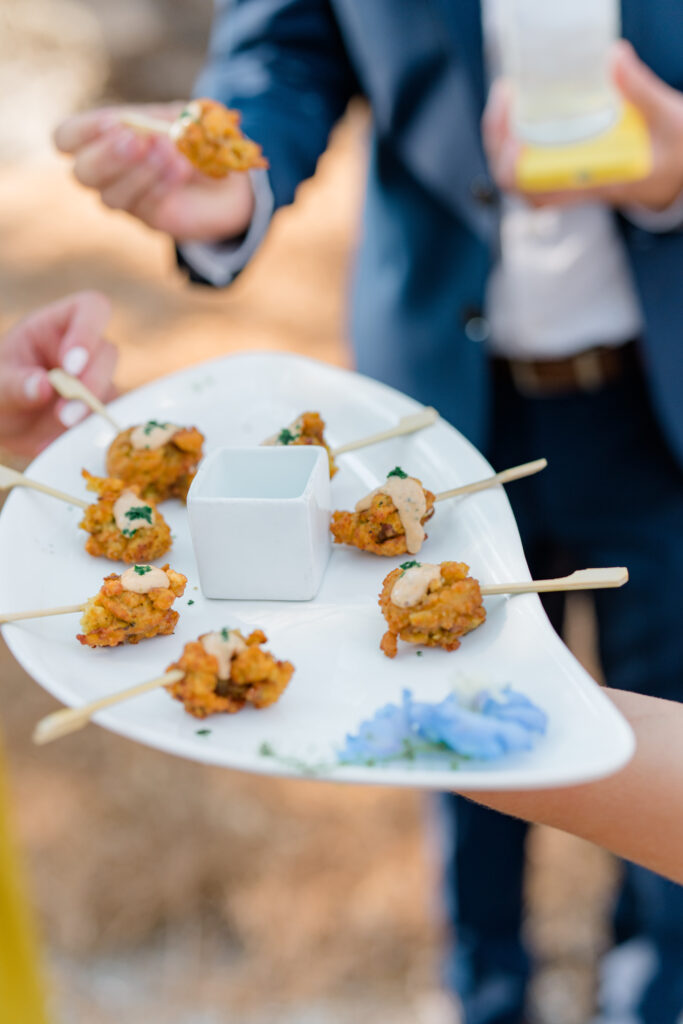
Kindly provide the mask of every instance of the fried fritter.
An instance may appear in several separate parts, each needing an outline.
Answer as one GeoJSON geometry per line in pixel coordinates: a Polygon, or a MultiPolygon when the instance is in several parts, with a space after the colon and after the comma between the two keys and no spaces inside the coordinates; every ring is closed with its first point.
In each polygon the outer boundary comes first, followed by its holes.
{"type": "Polygon", "coordinates": [[[308,411],[303,413],[294,421],[275,435],[262,442],[267,445],[310,445],[323,447],[327,451],[331,479],[338,470],[331,450],[324,437],[325,422],[317,411],[308,411]]]}
{"type": "Polygon", "coordinates": [[[181,113],[174,136],[177,148],[202,173],[215,178],[225,177],[232,171],[247,171],[251,169],[268,168],[268,161],[263,157],[261,146],[244,136],[240,128],[241,115],[238,111],[229,109],[219,102],[209,99],[193,100],[181,113]]]}
{"type": "Polygon", "coordinates": [[[102,478],[94,476],[83,469],[82,474],[86,480],[88,489],[99,494],[99,499],[85,510],[84,517],[78,526],[90,534],[85,546],[87,552],[94,556],[101,556],[115,561],[147,563],[164,555],[171,547],[171,530],[152,500],[140,498],[138,487],[113,478],[102,478]],[[117,523],[117,516],[123,523],[122,529],[117,523]]]}
{"type": "Polygon", "coordinates": [[[187,428],[179,427],[175,430],[169,440],[159,446],[136,447],[132,440],[140,430],[159,429],[168,426],[151,421],[141,427],[131,427],[117,435],[107,451],[107,471],[110,477],[114,477],[128,484],[137,486],[141,497],[159,502],[175,496],[185,501],[190,486],[202,457],[203,435],[194,427],[187,428]]]}
{"type": "Polygon", "coordinates": [[[178,669],[185,673],[181,681],[166,687],[172,696],[183,703],[186,711],[199,719],[218,712],[237,713],[248,703],[257,708],[264,708],[277,701],[287,686],[294,671],[294,666],[289,662],[276,660],[270,653],[260,648],[267,638],[261,630],[255,630],[246,638],[237,630],[224,629],[214,634],[203,634],[198,640],[186,644],[179,660],[168,666],[167,671],[178,669]],[[229,649],[223,667],[220,646],[222,641],[229,649]],[[218,656],[208,651],[205,644],[217,651],[218,656]]]}
{"type": "Polygon", "coordinates": [[[113,574],[106,577],[99,592],[86,603],[81,622],[83,633],[76,636],[81,644],[93,647],[111,647],[126,643],[134,644],[157,635],[172,635],[179,616],[172,608],[175,599],[183,594],[187,580],[185,576],[172,570],[166,565],[160,570],[148,565],[136,565],[121,575],[113,574]],[[130,577],[142,587],[149,583],[161,583],[144,592],[137,592],[127,588],[127,582],[130,577]],[[158,573],[164,574],[166,579],[162,580],[158,573]]]}
{"type": "Polygon", "coordinates": [[[397,652],[397,638],[409,643],[443,648],[450,651],[460,647],[460,638],[483,623],[486,617],[478,581],[468,575],[470,569],[465,563],[445,562],[438,566],[421,565],[416,562],[409,562],[394,570],[385,578],[379,598],[380,607],[390,629],[383,636],[380,647],[388,657],[393,658],[397,652]],[[396,604],[395,588],[400,579],[403,590],[402,607],[396,604]]]}
{"type": "MultiPolygon", "coordinates": [[[[330,527],[335,543],[350,545],[375,554],[385,556],[395,556],[408,553],[406,526],[391,496],[379,490],[373,493],[369,507],[354,511],[333,511],[330,527]]],[[[408,480],[413,481],[423,492],[426,511],[418,520],[422,526],[434,515],[434,494],[425,488],[417,478],[404,476],[408,480]]],[[[422,544],[415,544],[409,553],[416,554],[422,544]]]]}

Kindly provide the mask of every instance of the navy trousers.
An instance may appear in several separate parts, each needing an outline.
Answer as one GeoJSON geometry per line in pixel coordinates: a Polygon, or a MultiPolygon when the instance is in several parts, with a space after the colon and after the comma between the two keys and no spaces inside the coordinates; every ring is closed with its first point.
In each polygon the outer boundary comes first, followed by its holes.
{"type": "MultiPolygon", "coordinates": [[[[496,372],[495,428],[490,458],[496,470],[545,455],[550,464],[542,474],[511,485],[509,492],[533,577],[543,578],[589,566],[627,565],[631,581],[622,589],[595,592],[601,659],[609,686],[683,701],[683,472],[673,458],[653,416],[635,348],[624,376],[596,393],[540,398],[521,397],[515,390],[504,367],[496,372]]],[[[447,982],[464,1002],[466,1024],[521,1024],[530,963],[520,935],[526,825],[449,794],[441,801],[446,840],[445,897],[454,935],[446,963],[447,982]]],[[[643,1024],[674,1024],[683,1010],[683,888],[627,863],[615,914],[616,941],[638,936],[647,937],[657,952],[657,971],[645,988],[634,1018],[643,1024]]],[[[550,595],[545,608],[557,629],[562,625],[563,595],[550,595]]]]}

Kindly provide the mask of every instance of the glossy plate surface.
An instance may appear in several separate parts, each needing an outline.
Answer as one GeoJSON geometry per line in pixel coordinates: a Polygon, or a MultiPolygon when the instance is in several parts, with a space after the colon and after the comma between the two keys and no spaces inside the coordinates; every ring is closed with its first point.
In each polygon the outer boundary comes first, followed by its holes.
{"type": "MultiPolygon", "coordinates": [[[[169,564],[189,577],[186,593],[176,604],[181,616],[175,635],[115,649],[90,650],[77,644],[78,615],[27,621],[3,627],[6,641],[24,669],[64,704],[77,705],[160,674],[198,634],[227,625],[264,628],[273,654],[296,664],[295,676],[281,701],[269,709],[195,720],[161,690],[101,713],[95,721],[117,733],[179,756],[247,771],[293,776],[312,765],[320,778],[441,789],[531,788],[587,781],[616,771],[633,753],[631,729],[554,633],[536,595],[486,599],[488,622],[464,639],[459,651],[427,650],[418,658],[414,647],[400,643],[399,655],[391,662],[378,649],[385,624],[376,602],[382,579],[399,562],[335,546],[318,598],[300,603],[209,601],[200,593],[184,505],[169,501],[162,506],[175,538],[169,564]],[[549,731],[532,752],[489,763],[465,762],[455,771],[449,758],[367,767],[333,767],[335,749],[346,733],[388,701],[397,701],[406,686],[425,701],[443,699],[453,687],[469,690],[507,683],[524,692],[549,714],[549,731]],[[261,753],[267,743],[282,759],[261,753]]],[[[110,409],[124,426],[151,418],[196,425],[206,434],[206,449],[257,444],[306,409],[321,410],[332,446],[391,427],[400,417],[420,410],[416,402],[374,381],[302,357],[265,353],[227,357],[164,378],[114,401],[110,409]]],[[[0,610],[9,611],[80,603],[98,591],[103,576],[121,567],[85,554],[79,510],[36,492],[18,489],[9,496],[0,519],[0,610]]],[[[491,466],[457,431],[441,420],[420,433],[339,457],[340,470],[332,482],[333,506],[348,509],[398,464],[435,492],[490,475],[491,466]]],[[[421,556],[426,561],[463,560],[483,583],[530,578],[514,519],[503,489],[498,488],[438,505],[421,556]]],[[[113,434],[107,422],[93,416],[52,444],[29,468],[28,474],[74,495],[85,495],[80,468],[104,475],[104,454],[113,434]]],[[[78,743],[77,735],[60,742],[78,743]]]]}

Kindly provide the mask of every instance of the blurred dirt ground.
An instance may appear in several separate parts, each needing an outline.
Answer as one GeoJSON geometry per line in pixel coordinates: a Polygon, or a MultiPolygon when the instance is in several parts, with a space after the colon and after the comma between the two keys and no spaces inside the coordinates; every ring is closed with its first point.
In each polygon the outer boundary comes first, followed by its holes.
{"type": "MultiPolygon", "coordinates": [[[[439,906],[436,876],[438,845],[433,804],[410,793],[265,780],[202,767],[147,750],[94,727],[39,752],[28,744],[32,724],[55,704],[22,672],[3,647],[0,653],[1,723],[10,758],[18,827],[29,866],[53,981],[55,1021],[63,1024],[338,1024],[441,1024],[446,1020],[438,993],[439,906]]],[[[112,214],[71,181],[67,165],[50,153],[49,129],[66,111],[108,99],[143,100],[187,95],[206,42],[209,0],[0,0],[0,150],[6,157],[0,168],[0,311],[3,324],[71,290],[93,286],[108,292],[116,305],[110,333],[122,351],[117,381],[125,389],[187,364],[245,348],[288,349],[338,363],[348,363],[344,325],[346,281],[362,186],[364,114],[359,108],[346,118],[314,181],[302,187],[295,208],[279,213],[265,247],[233,287],[223,294],[189,288],[175,272],[168,242],[118,214],[112,214]]],[[[530,845],[528,933],[539,962],[534,1001],[541,1024],[583,1024],[591,1014],[597,957],[605,941],[603,918],[611,896],[615,868],[603,853],[558,833],[537,831],[530,845]]],[[[572,637],[588,657],[586,606],[578,605],[572,619],[572,637]]]]}

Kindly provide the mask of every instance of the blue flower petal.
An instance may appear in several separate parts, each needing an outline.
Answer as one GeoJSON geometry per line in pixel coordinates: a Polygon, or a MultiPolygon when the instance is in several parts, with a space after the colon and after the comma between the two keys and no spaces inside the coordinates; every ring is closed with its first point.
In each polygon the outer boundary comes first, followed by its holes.
{"type": "Polygon", "coordinates": [[[356,735],[347,734],[344,746],[339,753],[339,760],[343,762],[364,762],[401,756],[412,734],[410,711],[411,694],[406,689],[403,693],[403,701],[401,705],[388,704],[378,710],[372,718],[361,723],[356,735]]]}
{"type": "Polygon", "coordinates": [[[503,691],[503,695],[506,699],[505,703],[496,699],[486,691],[482,691],[477,698],[477,708],[485,715],[490,715],[500,720],[514,721],[535,732],[544,734],[547,727],[547,714],[524,695],[515,691],[508,685],[503,691]]]}
{"type": "Polygon", "coordinates": [[[492,759],[514,751],[530,749],[533,744],[533,735],[519,723],[503,721],[463,707],[459,704],[455,695],[451,695],[439,704],[413,704],[413,722],[418,732],[424,739],[434,743],[443,743],[456,753],[473,758],[492,759]]]}
{"type": "Polygon", "coordinates": [[[485,690],[476,696],[473,708],[463,705],[456,694],[452,694],[439,703],[415,702],[409,690],[404,690],[402,705],[388,704],[378,710],[372,718],[361,723],[356,735],[347,734],[344,746],[339,754],[339,760],[345,763],[360,763],[397,758],[414,748],[415,742],[448,748],[459,755],[481,759],[490,759],[532,748],[538,734],[544,734],[547,726],[547,715],[525,696],[507,687],[498,699],[485,690]]]}

